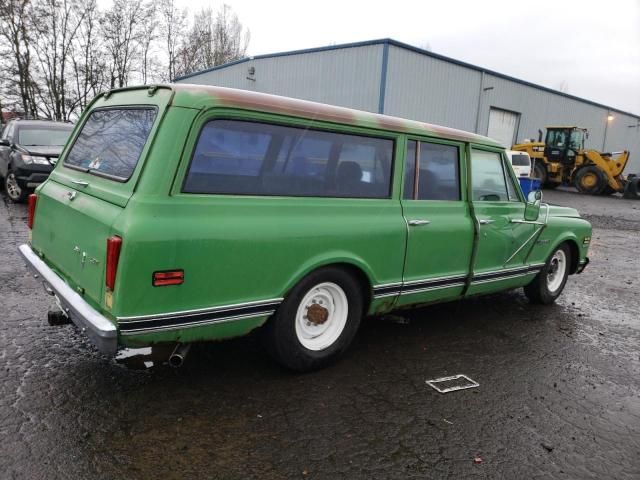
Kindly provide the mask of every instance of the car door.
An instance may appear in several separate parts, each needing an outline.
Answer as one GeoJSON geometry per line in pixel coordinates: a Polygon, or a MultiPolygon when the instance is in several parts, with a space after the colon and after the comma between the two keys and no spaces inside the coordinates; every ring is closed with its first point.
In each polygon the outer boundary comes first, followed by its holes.
{"type": "Polygon", "coordinates": [[[464,145],[453,142],[422,141],[411,139],[407,143],[404,184],[401,204],[408,230],[402,294],[396,305],[403,305],[455,298],[462,295],[471,260],[474,232],[474,225],[461,178],[465,178],[464,145]]]}
{"type": "MultiPolygon", "coordinates": [[[[11,151],[11,147],[9,146],[0,145],[0,176],[5,177],[7,173],[8,164],[11,151]]],[[[7,125],[3,131],[2,135],[2,139],[11,142],[12,136],[12,132],[14,128],[14,123],[12,122],[7,125]]]]}
{"type": "Polygon", "coordinates": [[[525,262],[530,244],[536,232],[536,226],[529,223],[523,223],[525,204],[521,191],[515,184],[512,170],[505,161],[505,157],[501,151],[473,147],[471,151],[470,159],[471,177],[471,199],[478,233],[473,264],[473,279],[467,294],[483,293],[509,288],[528,278],[532,272],[525,262]]]}

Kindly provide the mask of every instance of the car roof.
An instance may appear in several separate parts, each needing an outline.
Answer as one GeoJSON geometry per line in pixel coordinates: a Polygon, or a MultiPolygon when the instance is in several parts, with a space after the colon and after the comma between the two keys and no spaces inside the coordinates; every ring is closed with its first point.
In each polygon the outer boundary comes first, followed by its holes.
{"type": "Polygon", "coordinates": [[[73,129],[73,124],[68,122],[64,122],[48,120],[12,120],[12,122],[19,126],[21,125],[26,126],[66,126],[73,129]]]}
{"type": "Polygon", "coordinates": [[[504,149],[500,143],[488,137],[456,129],[423,122],[358,110],[287,97],[263,93],[223,87],[180,83],[161,85],[126,87],[105,92],[102,96],[106,99],[119,92],[144,91],[145,97],[152,96],[157,89],[169,89],[173,91],[171,105],[199,109],[215,107],[225,107],[243,109],[284,115],[371,128],[375,128],[402,133],[462,141],[504,149]]]}
{"type": "Polygon", "coordinates": [[[173,104],[190,103],[193,108],[193,102],[204,107],[207,103],[283,114],[369,127],[375,127],[398,132],[421,135],[428,135],[501,147],[499,143],[487,137],[464,131],[407,119],[303,100],[257,92],[221,87],[190,84],[172,84],[171,87],[176,93],[173,104]]]}

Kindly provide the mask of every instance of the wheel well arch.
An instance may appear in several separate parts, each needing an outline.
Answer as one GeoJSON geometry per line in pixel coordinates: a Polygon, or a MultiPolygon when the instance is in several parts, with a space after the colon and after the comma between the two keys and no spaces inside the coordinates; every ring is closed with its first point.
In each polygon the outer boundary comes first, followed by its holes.
{"type": "Polygon", "coordinates": [[[579,263],[580,251],[577,243],[572,239],[566,239],[560,243],[556,249],[560,246],[566,244],[570,251],[570,258],[571,262],[570,265],[569,274],[574,274],[577,270],[579,263]]]}
{"type": "Polygon", "coordinates": [[[373,300],[373,285],[370,274],[361,265],[340,259],[336,259],[332,261],[325,261],[321,263],[317,263],[310,267],[305,269],[293,278],[286,290],[285,296],[305,277],[319,270],[331,267],[336,267],[345,271],[355,279],[360,287],[363,303],[363,311],[367,312],[373,300]]]}

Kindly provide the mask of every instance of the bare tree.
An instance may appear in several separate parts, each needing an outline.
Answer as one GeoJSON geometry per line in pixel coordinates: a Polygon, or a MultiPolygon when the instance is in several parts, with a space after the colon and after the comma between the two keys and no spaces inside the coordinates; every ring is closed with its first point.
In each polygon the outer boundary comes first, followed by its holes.
{"type": "Polygon", "coordinates": [[[144,19],[144,12],[142,0],[114,0],[112,7],[103,16],[101,24],[102,33],[106,49],[109,55],[110,77],[110,87],[124,87],[128,84],[133,67],[133,63],[140,50],[140,33],[141,23],[144,19]]]}
{"type": "Polygon", "coordinates": [[[1,0],[0,5],[0,38],[5,39],[0,48],[7,69],[3,71],[4,75],[2,79],[7,91],[5,95],[9,97],[16,97],[25,115],[32,116],[37,116],[37,103],[35,95],[35,86],[31,74],[32,65],[31,46],[32,40],[28,23],[32,6],[30,0],[1,0]]]}
{"type": "Polygon", "coordinates": [[[178,50],[183,41],[186,24],[187,15],[185,10],[181,10],[176,7],[175,0],[161,0],[160,5],[160,27],[166,49],[167,59],[166,79],[171,82],[177,75],[176,71],[177,65],[178,50]]]}
{"type": "Polygon", "coordinates": [[[237,16],[228,5],[224,4],[218,11],[216,17],[213,30],[214,52],[213,65],[218,65],[232,61],[236,59],[244,57],[250,40],[250,32],[242,26],[237,16]]]}
{"type": "Polygon", "coordinates": [[[86,11],[85,4],[79,0],[42,0],[37,3],[33,13],[33,23],[32,27],[38,35],[38,41],[34,43],[33,47],[39,61],[40,71],[42,82],[38,89],[39,104],[40,110],[46,117],[58,120],[68,120],[77,103],[73,93],[73,85],[68,84],[73,66],[72,58],[73,49],[78,32],[85,19],[86,11]]]}
{"type": "Polygon", "coordinates": [[[193,17],[193,23],[179,51],[178,59],[179,67],[175,69],[177,74],[184,74],[229,62],[245,56],[250,38],[250,31],[244,28],[231,8],[225,4],[219,9],[214,18],[213,11],[209,8],[203,9],[193,17]]]}
{"type": "Polygon", "coordinates": [[[104,88],[106,79],[104,73],[106,67],[102,50],[99,28],[99,12],[96,0],[87,0],[85,4],[84,20],[80,26],[71,56],[73,67],[74,92],[75,100],[72,111],[76,108],[83,111],[90,100],[104,88]]]}

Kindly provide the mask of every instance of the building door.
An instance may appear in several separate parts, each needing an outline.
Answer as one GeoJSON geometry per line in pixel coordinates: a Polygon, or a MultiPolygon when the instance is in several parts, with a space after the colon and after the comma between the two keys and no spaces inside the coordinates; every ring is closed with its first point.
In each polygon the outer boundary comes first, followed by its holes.
{"type": "Polygon", "coordinates": [[[509,148],[514,144],[516,137],[518,125],[519,115],[518,113],[513,112],[491,107],[489,114],[489,120],[487,136],[498,141],[506,147],[509,148]]]}

